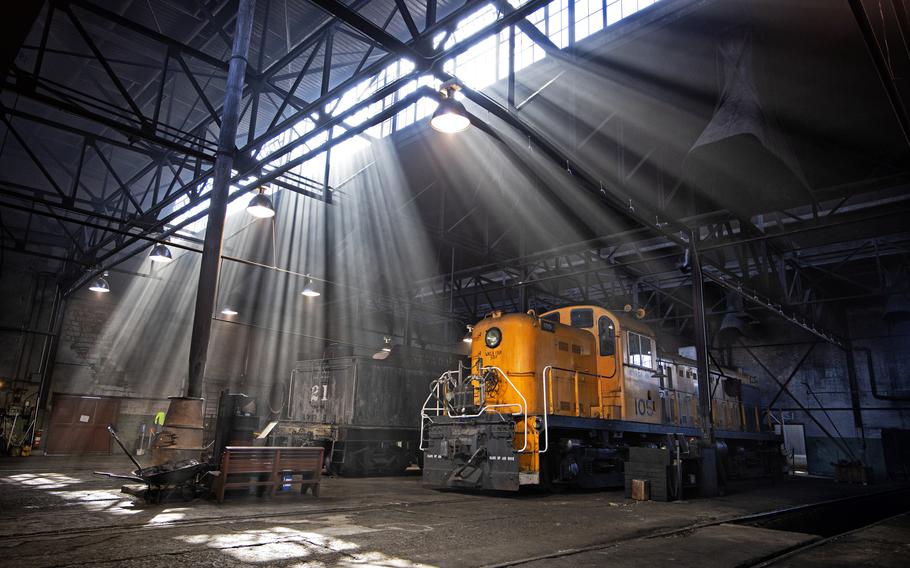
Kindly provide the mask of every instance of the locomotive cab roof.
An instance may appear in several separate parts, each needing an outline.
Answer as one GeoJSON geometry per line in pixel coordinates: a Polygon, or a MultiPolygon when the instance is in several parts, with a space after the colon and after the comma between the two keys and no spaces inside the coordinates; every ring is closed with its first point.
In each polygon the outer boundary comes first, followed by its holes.
{"type": "MultiPolygon", "coordinates": [[[[562,311],[589,308],[603,310],[619,324],[621,330],[634,332],[651,337],[657,337],[651,327],[643,322],[627,315],[623,312],[619,312],[594,304],[571,304],[548,310],[539,314],[539,317],[545,317],[550,314],[562,311]]],[[[568,325],[568,322],[560,322],[568,325]]]]}

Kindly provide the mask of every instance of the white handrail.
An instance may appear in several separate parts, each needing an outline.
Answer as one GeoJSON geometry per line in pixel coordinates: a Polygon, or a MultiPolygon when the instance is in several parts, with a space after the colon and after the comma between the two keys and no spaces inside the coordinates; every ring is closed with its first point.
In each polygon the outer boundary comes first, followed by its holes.
{"type": "MultiPolygon", "coordinates": [[[[479,372],[494,370],[502,376],[521,399],[522,403],[507,403],[491,405],[485,405],[475,414],[448,415],[448,417],[457,419],[478,417],[490,410],[496,408],[507,408],[518,407],[518,412],[511,412],[512,416],[521,414],[523,418],[523,425],[524,443],[521,449],[516,450],[520,453],[526,452],[528,444],[528,419],[527,412],[528,406],[526,398],[514,384],[505,372],[498,367],[480,367],[479,372]]],[[[425,450],[423,442],[425,423],[428,420],[432,422],[432,418],[426,412],[435,410],[438,417],[440,411],[446,411],[445,407],[439,407],[439,384],[454,371],[445,371],[435,382],[435,394],[437,398],[437,407],[427,407],[433,394],[433,386],[424,402],[421,412],[421,421],[419,450],[425,450]]]]}
{"type": "Polygon", "coordinates": [[[455,371],[445,371],[431,385],[430,391],[423,404],[421,410],[420,438],[418,451],[423,451],[427,448],[424,447],[424,433],[425,421],[428,420],[432,421],[431,417],[425,412],[428,410],[436,410],[436,416],[439,416],[440,411],[444,411],[446,409],[438,405],[439,397],[440,393],[439,388],[443,378],[448,376],[455,371]],[[437,401],[437,406],[430,408],[426,407],[430,403],[430,399],[434,394],[434,387],[437,401]]]}
{"type": "Polygon", "coordinates": [[[541,450],[539,445],[538,448],[538,453],[545,453],[548,449],[549,444],[548,415],[547,383],[548,373],[552,372],[552,366],[549,365],[544,368],[542,375],[543,411],[543,425],[545,444],[544,449],[541,450]]]}

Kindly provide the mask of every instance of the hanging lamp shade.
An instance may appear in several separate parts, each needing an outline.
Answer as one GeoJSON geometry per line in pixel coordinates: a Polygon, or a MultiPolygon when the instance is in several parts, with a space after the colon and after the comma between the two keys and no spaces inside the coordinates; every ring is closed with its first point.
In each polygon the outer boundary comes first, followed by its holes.
{"type": "Polygon", "coordinates": [[[275,216],[275,211],[271,199],[263,193],[257,193],[250,201],[247,207],[247,212],[257,218],[270,218],[275,216]]]}
{"type": "Polygon", "coordinates": [[[467,111],[462,103],[452,98],[445,98],[440,103],[433,115],[430,122],[431,127],[440,132],[447,133],[454,133],[461,132],[467,129],[471,124],[470,120],[467,115],[467,111]]]}
{"type": "Polygon", "coordinates": [[[172,253],[168,247],[162,243],[157,243],[152,248],[149,255],[149,259],[153,262],[165,264],[171,262],[173,259],[172,253]]]}
{"type": "Polygon", "coordinates": [[[453,99],[446,98],[442,100],[430,120],[430,125],[436,131],[450,134],[466,131],[471,124],[471,119],[468,118],[468,113],[460,102],[453,99]]]}
{"type": "Polygon", "coordinates": [[[381,349],[372,356],[373,359],[378,360],[383,360],[388,358],[391,354],[392,347],[391,346],[392,338],[388,336],[383,336],[383,343],[381,349]]]}
{"type": "Polygon", "coordinates": [[[106,278],[109,272],[105,271],[102,276],[95,278],[92,283],[89,287],[89,290],[94,292],[101,293],[110,293],[110,286],[106,278]]]}
{"type": "Polygon", "coordinates": [[[432,128],[440,132],[447,133],[455,133],[464,131],[471,125],[471,121],[463,104],[455,99],[455,93],[460,87],[452,81],[442,84],[440,92],[441,100],[437,108],[431,117],[430,124],[432,128]]]}
{"type": "Polygon", "coordinates": [[[321,293],[315,289],[312,278],[308,278],[307,282],[301,294],[307,297],[317,297],[321,295],[321,293]]]}
{"type": "Polygon", "coordinates": [[[746,318],[747,314],[743,305],[742,297],[736,293],[728,291],[726,299],[726,310],[717,332],[718,338],[722,344],[730,345],[738,336],[744,336],[746,332],[746,318]]]}

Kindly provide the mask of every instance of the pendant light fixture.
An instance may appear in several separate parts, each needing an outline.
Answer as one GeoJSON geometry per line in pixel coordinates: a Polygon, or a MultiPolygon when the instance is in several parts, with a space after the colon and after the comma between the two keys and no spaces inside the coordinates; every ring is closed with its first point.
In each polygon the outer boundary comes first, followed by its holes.
{"type": "Polygon", "coordinates": [[[156,243],[152,248],[149,254],[149,258],[152,262],[164,264],[169,263],[174,259],[170,250],[164,243],[156,243]]]}
{"type": "Polygon", "coordinates": [[[383,343],[381,349],[372,356],[373,359],[378,360],[385,360],[390,356],[391,352],[392,346],[391,347],[392,338],[388,336],[383,336],[383,343]]]}
{"type": "Polygon", "coordinates": [[[264,193],[265,189],[265,186],[258,187],[259,193],[254,196],[250,201],[247,207],[247,212],[257,218],[270,218],[275,216],[275,211],[271,199],[264,193]]]}
{"type": "Polygon", "coordinates": [[[104,271],[102,275],[94,279],[93,283],[89,286],[89,290],[94,292],[101,293],[110,293],[110,286],[107,280],[109,273],[108,271],[104,271]]]}
{"type": "Polygon", "coordinates": [[[321,293],[315,289],[312,278],[307,277],[307,282],[301,294],[307,297],[317,297],[321,295],[321,293]]]}
{"type": "Polygon", "coordinates": [[[467,129],[471,124],[468,114],[463,104],[455,99],[455,92],[459,90],[459,86],[453,82],[448,82],[443,84],[440,91],[441,99],[439,105],[431,117],[430,124],[432,128],[440,132],[447,133],[454,133],[461,132],[467,129]]]}

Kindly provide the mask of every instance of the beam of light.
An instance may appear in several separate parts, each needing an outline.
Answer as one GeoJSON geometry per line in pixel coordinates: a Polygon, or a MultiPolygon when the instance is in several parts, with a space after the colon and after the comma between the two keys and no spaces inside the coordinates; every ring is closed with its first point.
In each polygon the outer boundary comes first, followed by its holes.
{"type": "MultiPolygon", "coordinates": [[[[244,215],[228,215],[223,254],[260,263],[267,268],[223,262],[217,307],[233,309],[237,314],[213,324],[205,387],[211,401],[222,387],[258,398],[261,415],[281,413],[293,367],[297,360],[323,357],[329,342],[348,353],[371,356],[387,336],[403,344],[406,310],[412,310],[412,339],[422,345],[443,347],[461,344],[463,305],[452,305],[446,293],[421,282],[436,281],[450,269],[521,256],[519,251],[549,248],[584,239],[593,228],[599,235],[624,228],[590,196],[578,190],[568,174],[541,160],[522,138],[503,129],[503,143],[473,128],[457,138],[436,140],[422,148],[397,148],[386,136],[400,128],[424,129],[433,103],[425,100],[390,119],[294,168],[294,174],[321,181],[330,159],[329,186],[345,184],[329,204],[282,189],[269,193],[275,215],[273,222],[259,223],[244,215]],[[318,285],[322,300],[314,303],[302,295],[309,273],[318,285]],[[427,211],[442,202],[447,210],[441,221],[427,211]],[[411,167],[419,159],[425,160],[424,174],[411,167]],[[285,267],[287,273],[266,267],[285,267]],[[421,193],[432,182],[435,189],[421,193]]],[[[152,266],[147,278],[137,277],[117,288],[117,303],[109,314],[90,299],[76,295],[67,313],[57,366],[68,370],[55,376],[62,392],[158,398],[183,393],[200,257],[194,253],[175,254],[173,263],[152,266]]],[[[548,120],[543,110],[561,102],[547,98],[562,78],[521,111],[540,128],[563,136],[567,130],[564,116],[548,120]]],[[[582,108],[597,101],[626,78],[602,79],[587,74],[593,88],[577,88],[582,108]]],[[[373,108],[309,142],[313,149],[385,107],[382,100],[373,108]]],[[[595,128],[599,120],[581,118],[578,131],[595,128]]],[[[421,77],[400,91],[435,82],[435,78],[421,77]]],[[[603,151],[583,159],[589,164],[605,160],[603,151]]],[[[300,146],[286,157],[291,160],[310,150],[300,146]]],[[[509,272],[501,270],[490,277],[508,281],[509,272]]],[[[303,124],[287,136],[300,136],[309,126],[303,124]]],[[[550,287],[548,292],[558,298],[563,291],[550,287]]],[[[144,270],[140,258],[133,270],[144,270]]],[[[498,301],[506,300],[503,292],[496,292],[498,301]]],[[[643,96],[637,104],[653,101],[643,96]]]]}
{"type": "MultiPolygon", "coordinates": [[[[277,562],[285,563],[290,560],[304,561],[308,565],[322,565],[322,561],[335,565],[354,566],[382,566],[406,568],[433,568],[428,565],[414,562],[375,551],[365,550],[357,543],[334,536],[332,518],[326,526],[304,531],[282,526],[276,526],[264,529],[253,529],[220,534],[197,534],[176,536],[177,540],[194,545],[202,545],[230,556],[241,562],[266,565],[277,562]],[[330,557],[341,554],[343,559],[339,560],[330,557]]],[[[347,532],[353,535],[395,529],[374,529],[349,525],[347,532]]]]}
{"type": "Polygon", "coordinates": [[[42,473],[17,474],[0,477],[0,482],[16,488],[27,487],[31,490],[40,491],[56,499],[60,499],[70,504],[77,505],[89,511],[120,516],[132,515],[143,511],[134,507],[131,499],[124,499],[122,493],[109,490],[78,490],[71,487],[84,484],[85,480],[57,473],[42,473]]]}

